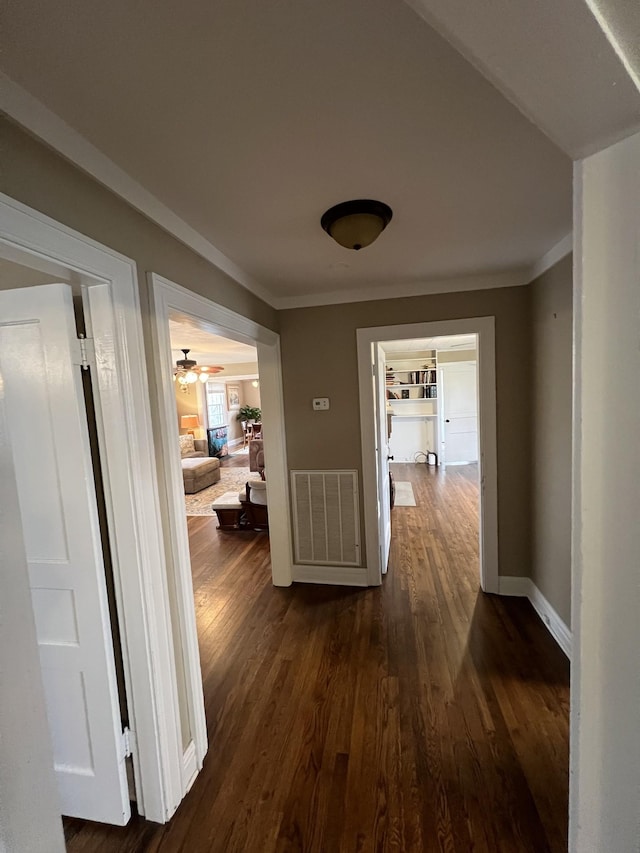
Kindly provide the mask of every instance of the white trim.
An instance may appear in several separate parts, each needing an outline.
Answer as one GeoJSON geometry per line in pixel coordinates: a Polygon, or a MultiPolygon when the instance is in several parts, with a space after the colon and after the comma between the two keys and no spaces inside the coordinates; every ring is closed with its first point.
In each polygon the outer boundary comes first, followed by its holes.
{"type": "Polygon", "coordinates": [[[499,593],[504,596],[521,597],[527,597],[543,623],[567,657],[571,661],[572,647],[572,632],[534,582],[529,577],[502,576],[499,582],[499,593]]]}
{"type": "Polygon", "coordinates": [[[572,648],[572,635],[571,631],[547,599],[532,580],[531,585],[529,599],[540,618],[569,660],[571,660],[572,648]]]}
{"type": "MultiPolygon", "coordinates": [[[[263,419],[266,425],[264,440],[265,456],[268,461],[268,490],[272,576],[274,585],[287,586],[292,583],[289,506],[286,478],[286,459],[281,367],[278,335],[265,327],[154,273],[148,273],[150,296],[155,379],[157,391],[159,454],[158,465],[162,472],[164,495],[163,509],[167,533],[166,546],[172,590],[178,619],[177,634],[180,643],[185,680],[189,734],[194,746],[197,769],[201,769],[208,747],[208,743],[196,622],[183,482],[177,438],[178,432],[175,411],[175,392],[172,377],[172,357],[169,330],[169,317],[173,310],[207,321],[213,333],[257,346],[261,382],[263,419]]],[[[185,795],[181,772],[174,777],[173,786],[181,786],[180,799],[185,795]]]]}
{"type": "Polygon", "coordinates": [[[530,270],[528,283],[532,282],[559,262],[573,251],[573,233],[570,232],[533,264],[530,270]]]}
{"type": "Polygon", "coordinates": [[[293,565],[293,578],[295,582],[332,585],[365,587],[369,585],[368,580],[368,572],[366,567],[351,567],[322,565],[293,565]]]}
{"type": "Polygon", "coordinates": [[[478,334],[478,388],[479,473],[481,484],[480,511],[480,583],[485,592],[498,592],[498,513],[496,395],[495,366],[495,322],[493,316],[357,329],[357,339],[362,460],[362,470],[365,537],[369,585],[380,585],[382,576],[380,562],[379,529],[377,512],[378,500],[378,486],[376,474],[373,384],[371,380],[371,344],[393,340],[437,337],[443,335],[478,334]]]}
{"type": "Polygon", "coordinates": [[[195,744],[192,739],[183,753],[182,782],[182,786],[185,794],[190,790],[194,783],[201,768],[198,763],[195,744]]]}
{"type": "Polygon", "coordinates": [[[95,339],[96,367],[92,372],[120,632],[130,727],[139,746],[133,760],[138,811],[152,821],[164,822],[169,811],[167,783],[182,754],[174,732],[178,703],[174,653],[167,593],[165,562],[157,494],[147,377],[142,342],[142,330],[135,264],[131,260],[0,193],[0,242],[35,256],[61,264],[80,274],[83,285],[86,320],[95,339]]]}
{"type": "Polygon", "coordinates": [[[123,170],[101,151],[38,100],[0,71],[0,109],[32,133],[131,205],[242,286],[267,303],[273,306],[273,298],[269,291],[231,260],[214,245],[123,170]]]}

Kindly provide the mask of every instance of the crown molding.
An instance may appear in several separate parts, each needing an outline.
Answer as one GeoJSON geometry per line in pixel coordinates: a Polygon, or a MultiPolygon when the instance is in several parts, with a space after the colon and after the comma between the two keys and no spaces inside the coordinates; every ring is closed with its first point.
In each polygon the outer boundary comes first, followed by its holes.
{"type": "Polygon", "coordinates": [[[273,295],[210,242],[128,174],[79,133],[6,75],[0,71],[0,109],[19,124],[128,203],[133,207],[239,284],[273,307],[273,295]]]}
{"type": "Polygon", "coordinates": [[[420,296],[444,293],[519,286],[527,285],[531,280],[529,267],[525,267],[493,273],[482,273],[451,278],[427,280],[404,285],[396,283],[339,290],[323,293],[276,298],[274,307],[279,310],[307,307],[420,296]]]}
{"type": "Polygon", "coordinates": [[[533,281],[554,266],[567,255],[572,253],[573,249],[573,233],[570,232],[556,244],[537,261],[531,266],[529,282],[533,281]]]}

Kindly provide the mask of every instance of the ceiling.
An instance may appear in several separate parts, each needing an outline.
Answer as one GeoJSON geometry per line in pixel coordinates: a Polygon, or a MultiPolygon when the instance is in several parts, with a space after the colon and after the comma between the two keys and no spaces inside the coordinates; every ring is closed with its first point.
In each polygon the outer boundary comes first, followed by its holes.
{"type": "Polygon", "coordinates": [[[471,3],[467,0],[406,0],[412,7],[454,45],[513,103],[565,151],[576,159],[598,150],[640,128],[640,99],[634,67],[640,72],[640,3],[627,0],[497,0],[471,3]]]}
{"type": "Polygon", "coordinates": [[[382,349],[388,354],[409,353],[422,352],[432,350],[466,350],[475,349],[476,345],[476,334],[470,334],[468,335],[442,336],[423,339],[388,341],[381,343],[382,349]]]}
{"type": "MultiPolygon", "coordinates": [[[[96,164],[104,154],[113,162],[92,172],[106,182],[119,166],[118,192],[275,307],[332,300],[334,294],[347,291],[366,299],[442,288],[442,281],[529,269],[571,232],[572,165],[560,135],[542,121],[546,135],[530,120],[537,111],[523,109],[525,95],[505,97],[503,80],[478,58],[479,46],[455,35],[464,23],[451,16],[443,23],[443,4],[433,0],[322,0],[283,0],[269,4],[253,0],[186,0],[182,2],[67,0],[58,5],[38,0],[11,0],[3,10],[0,67],[17,86],[6,80],[4,107],[25,124],[44,103],[36,131],[45,138],[57,120],[58,149],[88,141],[96,164]],[[376,197],[393,207],[394,219],[375,244],[358,253],[338,247],[320,228],[320,216],[332,204],[356,197],[376,197]]],[[[601,53],[589,53],[589,63],[611,62],[611,48],[599,29],[584,28],[601,53]]],[[[544,56],[524,0],[517,0],[521,29],[544,56]]],[[[462,20],[461,7],[491,14],[491,3],[471,4],[452,2],[462,20]]],[[[565,38],[571,31],[571,14],[556,16],[565,38]]],[[[629,101],[628,81],[622,73],[616,83],[629,101]]],[[[583,14],[584,0],[566,0],[574,6],[583,14]]],[[[516,28],[497,33],[507,39],[516,28]]]]}
{"type": "Polygon", "coordinates": [[[253,364],[257,362],[257,348],[209,332],[206,321],[176,312],[172,312],[169,319],[170,337],[172,353],[176,360],[184,357],[180,350],[187,347],[190,351],[189,358],[195,358],[199,364],[219,365],[242,364],[253,364]]]}

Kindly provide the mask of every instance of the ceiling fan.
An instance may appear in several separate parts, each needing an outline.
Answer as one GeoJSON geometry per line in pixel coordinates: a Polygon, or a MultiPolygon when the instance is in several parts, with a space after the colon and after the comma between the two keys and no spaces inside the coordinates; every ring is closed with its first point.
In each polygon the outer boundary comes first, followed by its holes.
{"type": "Polygon", "coordinates": [[[202,383],[206,383],[210,377],[224,370],[222,366],[205,365],[199,366],[195,360],[188,358],[189,349],[181,349],[185,357],[176,361],[176,367],[174,371],[174,381],[177,381],[181,386],[180,390],[186,394],[188,391],[188,386],[200,380],[202,383]]]}

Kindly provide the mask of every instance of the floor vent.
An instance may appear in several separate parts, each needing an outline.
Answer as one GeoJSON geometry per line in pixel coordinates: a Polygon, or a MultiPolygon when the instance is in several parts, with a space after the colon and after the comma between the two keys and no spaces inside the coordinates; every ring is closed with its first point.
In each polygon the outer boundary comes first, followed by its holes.
{"type": "Polygon", "coordinates": [[[331,471],[291,471],[294,517],[295,558],[297,563],[310,564],[356,566],[360,564],[360,538],[358,504],[358,472],[350,470],[331,471]]]}

